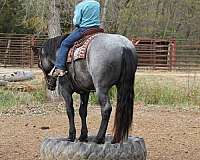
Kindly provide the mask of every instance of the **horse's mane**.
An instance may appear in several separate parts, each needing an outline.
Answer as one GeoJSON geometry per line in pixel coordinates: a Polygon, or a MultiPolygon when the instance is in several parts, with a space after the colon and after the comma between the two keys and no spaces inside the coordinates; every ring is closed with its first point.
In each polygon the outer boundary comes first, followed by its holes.
{"type": "Polygon", "coordinates": [[[43,49],[45,54],[48,56],[53,57],[55,57],[57,49],[60,47],[61,43],[69,34],[65,34],[65,35],[54,37],[56,38],[51,38],[46,41],[43,45],[43,49]]]}

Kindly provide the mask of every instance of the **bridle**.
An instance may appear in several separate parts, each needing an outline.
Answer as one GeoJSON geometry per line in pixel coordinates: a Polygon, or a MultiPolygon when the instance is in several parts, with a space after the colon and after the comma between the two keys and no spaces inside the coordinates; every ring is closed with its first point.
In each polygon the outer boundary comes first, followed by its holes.
{"type": "Polygon", "coordinates": [[[39,54],[39,59],[38,66],[42,71],[44,75],[44,78],[46,82],[48,89],[53,90],[55,90],[56,86],[56,83],[57,79],[53,77],[48,75],[48,73],[46,73],[42,65],[41,61],[41,57],[39,54]]]}

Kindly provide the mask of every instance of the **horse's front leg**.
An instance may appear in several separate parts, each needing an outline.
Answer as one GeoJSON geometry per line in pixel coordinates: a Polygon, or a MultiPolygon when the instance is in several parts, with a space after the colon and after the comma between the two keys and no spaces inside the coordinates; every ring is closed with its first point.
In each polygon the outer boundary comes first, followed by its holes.
{"type": "Polygon", "coordinates": [[[62,94],[64,98],[66,106],[66,109],[69,121],[69,133],[68,140],[74,142],[76,138],[76,132],[74,120],[74,112],[73,103],[72,94],[68,93],[67,91],[63,91],[62,94]]]}
{"type": "Polygon", "coordinates": [[[80,103],[79,114],[81,118],[82,125],[81,132],[79,139],[79,141],[83,142],[87,142],[88,140],[88,132],[86,119],[87,115],[87,108],[89,96],[89,92],[87,93],[81,94],[80,97],[80,103]]]}

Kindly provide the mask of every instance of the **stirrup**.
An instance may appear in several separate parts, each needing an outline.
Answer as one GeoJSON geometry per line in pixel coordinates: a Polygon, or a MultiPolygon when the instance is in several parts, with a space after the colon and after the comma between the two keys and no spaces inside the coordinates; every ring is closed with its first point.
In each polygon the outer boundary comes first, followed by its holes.
{"type": "Polygon", "coordinates": [[[64,71],[64,70],[56,68],[57,67],[53,67],[53,68],[48,75],[56,78],[59,77],[60,77],[64,76],[67,72],[64,71]]]}

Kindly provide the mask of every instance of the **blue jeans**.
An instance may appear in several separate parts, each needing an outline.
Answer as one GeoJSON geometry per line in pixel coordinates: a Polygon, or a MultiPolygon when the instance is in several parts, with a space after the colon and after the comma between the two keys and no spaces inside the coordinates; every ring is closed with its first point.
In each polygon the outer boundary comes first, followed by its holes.
{"type": "Polygon", "coordinates": [[[55,67],[59,69],[65,70],[66,59],[67,59],[69,49],[73,46],[76,41],[82,38],[82,32],[83,32],[89,28],[79,28],[75,29],[72,33],[71,31],[70,35],[63,40],[60,47],[59,52],[56,58],[55,67]]]}

